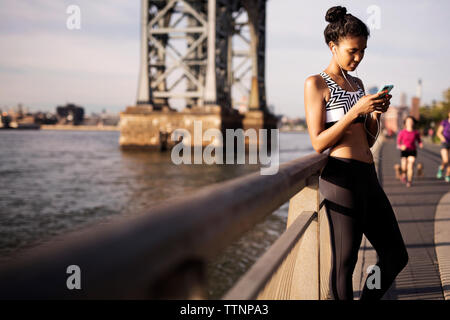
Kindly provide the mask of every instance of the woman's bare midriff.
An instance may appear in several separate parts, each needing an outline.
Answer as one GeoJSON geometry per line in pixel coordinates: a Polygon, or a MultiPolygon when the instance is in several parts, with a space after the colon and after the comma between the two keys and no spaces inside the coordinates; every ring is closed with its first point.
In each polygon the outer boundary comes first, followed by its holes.
{"type": "Polygon", "coordinates": [[[373,163],[373,156],[371,151],[368,145],[366,134],[363,123],[352,123],[346,131],[342,137],[331,149],[329,155],[337,157],[354,159],[368,163],[373,163]]]}
{"type": "MultiPolygon", "coordinates": [[[[364,123],[359,122],[353,123],[349,126],[344,134],[341,138],[331,149],[329,155],[337,157],[354,159],[368,163],[373,163],[373,156],[368,144],[364,123]]],[[[326,104],[330,100],[330,92],[328,87],[326,83],[321,76],[317,76],[322,80],[323,85],[322,89],[323,89],[322,93],[326,104]]]]}

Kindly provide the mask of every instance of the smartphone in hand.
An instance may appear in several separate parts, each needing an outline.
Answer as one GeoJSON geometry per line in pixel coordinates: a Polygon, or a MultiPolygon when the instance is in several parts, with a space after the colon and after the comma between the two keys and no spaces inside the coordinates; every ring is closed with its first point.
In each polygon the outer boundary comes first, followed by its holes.
{"type": "Polygon", "coordinates": [[[379,93],[384,91],[386,92],[382,94],[377,98],[380,99],[378,98],[382,98],[386,95],[389,94],[391,90],[392,90],[394,86],[392,85],[385,85],[376,93],[379,93]]]}

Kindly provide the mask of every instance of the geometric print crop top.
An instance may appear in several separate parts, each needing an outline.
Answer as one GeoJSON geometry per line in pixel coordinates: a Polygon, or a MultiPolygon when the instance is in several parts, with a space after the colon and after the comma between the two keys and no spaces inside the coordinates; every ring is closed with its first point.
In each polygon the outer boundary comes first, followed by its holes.
{"type": "MultiPolygon", "coordinates": [[[[326,72],[321,72],[320,74],[324,79],[330,91],[330,98],[326,105],[326,112],[325,129],[327,129],[333,125],[344,116],[361,97],[365,95],[364,90],[357,84],[358,90],[354,92],[343,90],[326,72]]],[[[365,118],[364,116],[359,116],[352,122],[355,123],[360,122],[364,122],[365,118]]]]}

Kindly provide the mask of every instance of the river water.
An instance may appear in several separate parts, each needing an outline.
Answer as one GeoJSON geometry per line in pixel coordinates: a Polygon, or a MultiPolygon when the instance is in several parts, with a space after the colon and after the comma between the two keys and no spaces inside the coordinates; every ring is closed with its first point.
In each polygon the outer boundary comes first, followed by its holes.
{"type": "MultiPolygon", "coordinates": [[[[76,230],[104,221],[109,217],[120,215],[121,219],[144,212],[160,202],[207,185],[241,176],[259,170],[260,165],[241,164],[213,165],[202,164],[192,165],[176,165],[172,163],[169,152],[123,151],[118,146],[119,131],[40,131],[0,130],[0,263],[6,263],[14,254],[41,244],[57,235],[76,230]]],[[[286,203],[208,264],[209,297],[213,299],[220,298],[276,239],[284,231],[287,219],[288,203],[286,203]]],[[[301,132],[280,132],[280,164],[313,152],[308,134],[301,132]]]]}

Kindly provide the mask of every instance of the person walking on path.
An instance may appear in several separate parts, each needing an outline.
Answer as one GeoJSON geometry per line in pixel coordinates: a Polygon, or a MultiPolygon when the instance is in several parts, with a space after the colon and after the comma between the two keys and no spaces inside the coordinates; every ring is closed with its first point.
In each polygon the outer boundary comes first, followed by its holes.
{"type": "Polygon", "coordinates": [[[329,222],[332,253],[331,287],[335,300],[353,300],[352,277],[357,260],[363,233],[378,253],[378,260],[372,274],[367,276],[360,300],[378,300],[382,298],[400,271],[408,264],[408,254],[392,206],[379,182],[372,153],[370,148],[376,142],[380,129],[379,121],[381,113],[387,112],[392,96],[383,92],[365,95],[364,84],[359,78],[349,75],[347,71],[354,71],[363,58],[369,35],[369,29],[360,19],[346,12],[346,7],[334,6],[327,11],[325,19],[329,23],[324,31],[325,41],[332,54],[331,62],[326,69],[318,74],[309,76],[304,83],[304,101],[307,126],[312,145],[316,152],[321,153],[329,148],[328,160],[319,177],[319,189],[329,222]],[[369,276],[380,280],[378,285],[368,282],[369,276]]]}
{"type": "Polygon", "coordinates": [[[414,126],[416,121],[413,116],[408,116],[404,121],[404,128],[399,133],[397,139],[397,148],[401,150],[401,182],[406,183],[406,187],[411,187],[414,174],[414,166],[417,155],[416,141],[418,142],[420,148],[423,148],[423,144],[421,140],[420,133],[419,131],[414,129],[414,126]]]}
{"type": "Polygon", "coordinates": [[[447,167],[445,175],[445,181],[450,183],[450,169],[449,160],[450,138],[450,112],[449,110],[447,119],[442,120],[437,130],[436,134],[441,141],[441,159],[442,161],[438,168],[438,171],[436,177],[441,180],[445,167],[447,167]]]}

